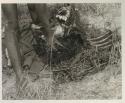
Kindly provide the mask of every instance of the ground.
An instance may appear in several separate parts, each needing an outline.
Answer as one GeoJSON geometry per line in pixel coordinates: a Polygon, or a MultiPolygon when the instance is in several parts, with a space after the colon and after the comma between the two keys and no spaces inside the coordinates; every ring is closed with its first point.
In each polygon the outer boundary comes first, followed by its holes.
{"type": "Polygon", "coordinates": [[[58,85],[53,83],[53,82],[50,78],[44,79],[46,78],[42,78],[35,82],[36,83],[31,83],[30,86],[31,88],[26,90],[25,92],[27,92],[30,94],[25,94],[24,96],[20,97],[16,95],[15,82],[15,77],[14,73],[10,73],[12,74],[10,75],[3,73],[3,99],[46,99],[44,100],[49,99],[65,100],[74,99],[74,100],[81,99],[120,99],[122,98],[122,81],[121,70],[121,66],[119,65],[116,65],[112,66],[107,66],[106,69],[96,74],[87,76],[82,80],[80,81],[67,83],[58,85]]]}

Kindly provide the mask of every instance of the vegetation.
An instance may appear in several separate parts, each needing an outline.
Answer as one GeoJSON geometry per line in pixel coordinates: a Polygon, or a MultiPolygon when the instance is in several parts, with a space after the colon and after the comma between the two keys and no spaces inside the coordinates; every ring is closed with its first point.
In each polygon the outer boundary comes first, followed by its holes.
{"type": "MultiPolygon", "coordinates": [[[[42,78],[44,70],[40,72],[40,78],[34,82],[31,81],[30,77],[26,72],[25,75],[29,82],[26,84],[24,83],[22,87],[25,87],[19,89],[22,90],[17,93],[15,86],[15,76],[12,70],[13,69],[9,69],[3,70],[3,99],[46,99],[44,100],[53,99],[121,99],[122,97],[122,91],[121,93],[122,85],[122,80],[121,76],[122,72],[121,65],[121,21],[120,23],[121,15],[121,5],[117,3],[118,4],[94,4],[88,3],[90,4],[76,4],[76,6],[79,10],[80,15],[80,19],[83,24],[83,28],[87,34],[87,38],[92,38],[97,37],[101,35],[103,35],[104,29],[110,29],[113,33],[112,37],[113,45],[110,51],[106,49],[99,50],[95,48],[87,49],[82,49],[78,55],[74,58],[68,61],[63,62],[59,67],[58,65],[54,68],[65,68],[69,67],[69,64],[72,71],[73,81],[71,81],[68,76],[66,80],[64,83],[60,84],[59,83],[54,81],[51,76],[47,78],[42,78]],[[88,75],[83,75],[84,71],[86,74],[85,70],[87,70],[91,72],[87,72],[88,75]],[[103,59],[104,62],[99,62],[99,59],[103,59]],[[106,60],[106,64],[104,66],[103,64],[106,60]],[[92,70],[91,67],[95,67],[92,70]]],[[[20,21],[20,26],[21,28],[29,22],[31,22],[31,21],[30,17],[27,21],[27,15],[29,15],[30,14],[20,9],[21,10],[19,11],[24,13],[23,17],[20,16],[21,20],[20,21]]],[[[44,65],[43,64],[41,68],[50,68],[48,67],[44,65]]]]}

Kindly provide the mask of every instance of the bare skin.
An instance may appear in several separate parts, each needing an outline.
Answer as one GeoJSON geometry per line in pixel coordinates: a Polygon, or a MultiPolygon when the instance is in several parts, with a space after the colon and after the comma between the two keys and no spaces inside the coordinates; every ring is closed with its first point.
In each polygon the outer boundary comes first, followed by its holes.
{"type": "Polygon", "coordinates": [[[21,57],[18,44],[18,39],[19,35],[17,31],[18,31],[18,26],[17,11],[17,5],[15,4],[10,4],[12,5],[8,4],[3,4],[2,7],[3,12],[8,22],[8,24],[6,30],[6,36],[5,38],[6,42],[6,46],[8,50],[9,55],[13,66],[13,68],[17,78],[17,81],[20,80],[22,74],[21,63],[22,65],[21,61],[21,57]]]}
{"type": "Polygon", "coordinates": [[[38,24],[43,27],[44,27],[43,31],[46,35],[44,36],[46,36],[48,45],[51,46],[52,42],[53,33],[50,28],[51,28],[49,21],[50,14],[49,9],[47,5],[48,4],[28,4],[28,6],[32,20],[33,20],[33,23],[38,24]]]}

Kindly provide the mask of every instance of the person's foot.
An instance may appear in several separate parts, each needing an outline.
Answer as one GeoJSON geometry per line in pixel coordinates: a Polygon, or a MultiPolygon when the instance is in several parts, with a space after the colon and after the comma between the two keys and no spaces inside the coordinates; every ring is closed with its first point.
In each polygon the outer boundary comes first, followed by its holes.
{"type": "Polygon", "coordinates": [[[35,73],[29,73],[29,78],[31,82],[34,82],[39,79],[39,75],[35,73]]]}

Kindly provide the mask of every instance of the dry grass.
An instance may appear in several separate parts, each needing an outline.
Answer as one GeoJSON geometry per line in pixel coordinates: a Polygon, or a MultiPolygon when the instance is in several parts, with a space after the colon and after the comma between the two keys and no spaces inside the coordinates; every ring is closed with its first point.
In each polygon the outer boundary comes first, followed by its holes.
{"type": "MultiPolygon", "coordinates": [[[[122,78],[121,74],[122,70],[121,65],[121,33],[119,28],[121,28],[120,25],[121,24],[119,20],[121,18],[120,11],[120,4],[79,4],[82,5],[78,7],[80,7],[81,21],[85,24],[89,24],[89,28],[85,25],[86,31],[88,33],[88,37],[94,37],[99,36],[102,31],[101,30],[105,28],[104,26],[106,22],[110,22],[111,23],[110,28],[113,32],[114,30],[113,37],[113,46],[111,51],[109,55],[110,58],[108,64],[103,71],[98,72],[98,73],[86,76],[81,80],[79,81],[73,81],[68,83],[58,84],[55,83],[52,78],[40,78],[36,81],[35,82],[31,82],[29,78],[28,80],[28,84],[17,96],[17,92],[15,86],[15,76],[13,72],[3,72],[3,99],[46,99],[44,100],[53,99],[81,99],[121,99],[122,97],[122,78]]],[[[84,62],[79,62],[78,65],[83,63],[84,62]]]]}

